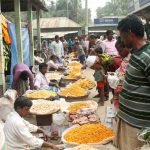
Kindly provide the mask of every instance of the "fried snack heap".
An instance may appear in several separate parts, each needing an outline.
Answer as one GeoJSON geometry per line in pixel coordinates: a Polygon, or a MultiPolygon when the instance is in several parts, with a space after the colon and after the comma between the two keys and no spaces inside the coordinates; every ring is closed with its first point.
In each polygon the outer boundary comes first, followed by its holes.
{"type": "Polygon", "coordinates": [[[46,114],[50,114],[59,110],[60,108],[60,106],[54,101],[41,100],[37,101],[38,100],[34,101],[32,106],[30,110],[31,113],[35,114],[39,114],[43,115],[46,114]]]}
{"type": "Polygon", "coordinates": [[[81,74],[81,66],[73,66],[73,68],[72,66],[68,72],[67,78],[76,78],[80,76],[81,74]]]}
{"type": "Polygon", "coordinates": [[[80,62],[76,61],[73,61],[69,63],[68,66],[82,66],[80,62]]]}
{"type": "Polygon", "coordinates": [[[38,90],[36,91],[35,91],[31,93],[26,94],[25,96],[29,98],[36,99],[44,98],[48,98],[56,96],[56,92],[52,91],[44,90],[38,90]]]}
{"type": "Polygon", "coordinates": [[[77,102],[72,104],[68,107],[69,112],[70,111],[76,111],[80,109],[81,107],[85,107],[90,105],[86,102],[77,102]]]}
{"type": "Polygon", "coordinates": [[[92,81],[88,79],[81,79],[72,84],[80,86],[82,88],[88,89],[94,87],[95,85],[96,84],[92,81]]]}
{"type": "Polygon", "coordinates": [[[84,124],[86,125],[78,126],[77,126],[71,129],[64,135],[64,139],[68,142],[74,142],[80,144],[94,143],[98,143],[106,139],[110,138],[114,136],[114,132],[110,129],[101,124],[84,124]]]}
{"type": "Polygon", "coordinates": [[[83,96],[87,94],[87,91],[84,89],[80,87],[75,85],[72,85],[68,87],[61,90],[60,90],[59,94],[66,97],[70,96],[73,97],[79,97],[83,96]]]}

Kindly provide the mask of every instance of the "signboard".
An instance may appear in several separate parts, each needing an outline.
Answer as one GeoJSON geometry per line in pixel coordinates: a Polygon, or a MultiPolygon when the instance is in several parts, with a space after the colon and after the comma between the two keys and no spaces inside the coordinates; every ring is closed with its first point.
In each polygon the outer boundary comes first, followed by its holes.
{"type": "Polygon", "coordinates": [[[118,24],[118,18],[97,18],[99,19],[94,19],[94,24],[98,24],[96,25],[103,24],[113,24],[111,25],[116,24],[118,24]]]}
{"type": "Polygon", "coordinates": [[[129,13],[135,10],[134,0],[128,0],[128,11],[129,13]]]}
{"type": "Polygon", "coordinates": [[[140,7],[148,3],[150,3],[150,0],[139,0],[140,7]]]}

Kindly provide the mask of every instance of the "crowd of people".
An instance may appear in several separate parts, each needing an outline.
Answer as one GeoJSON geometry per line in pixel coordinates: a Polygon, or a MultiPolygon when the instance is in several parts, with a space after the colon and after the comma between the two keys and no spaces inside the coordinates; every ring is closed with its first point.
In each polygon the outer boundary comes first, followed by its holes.
{"type": "MultiPolygon", "coordinates": [[[[39,71],[34,76],[33,70],[24,64],[18,64],[14,67],[13,74],[13,81],[12,88],[16,90],[19,96],[22,96],[26,91],[30,89],[32,90],[45,89],[57,91],[58,83],[48,81],[45,75],[48,71],[65,71],[67,67],[64,63],[65,58],[67,58],[69,54],[73,52],[84,68],[88,67],[94,70],[94,78],[97,84],[98,95],[94,96],[99,98],[98,102],[100,106],[104,106],[104,102],[109,99],[109,93],[112,92],[113,96],[111,100],[114,106],[116,115],[116,136],[113,142],[115,146],[119,148],[119,150],[133,150],[141,146],[142,143],[137,140],[137,133],[141,130],[139,129],[150,127],[150,67],[149,63],[150,57],[150,45],[145,36],[144,27],[141,20],[136,15],[129,15],[118,23],[118,28],[120,36],[114,38],[114,33],[111,29],[106,31],[106,39],[99,38],[94,34],[89,35],[85,41],[79,37],[75,37],[74,40],[69,39],[68,43],[63,37],[55,36],[55,40],[49,44],[49,59],[47,62],[38,55],[38,51],[35,51],[34,59],[39,71]]],[[[22,119],[28,112],[32,104],[23,97],[19,97],[15,102],[15,113],[10,114],[8,122],[6,120],[5,129],[6,139],[10,146],[14,146],[18,147],[17,140],[21,140],[22,146],[26,143],[34,147],[41,147],[41,145],[55,149],[59,149],[59,148],[47,143],[42,140],[34,139],[29,131],[34,132],[41,132],[45,134],[43,130],[31,125],[23,120],[22,119]],[[13,134],[17,135],[16,139],[9,139],[13,134]],[[17,124],[17,127],[14,127],[16,124],[15,120],[20,120],[20,124],[17,124]],[[9,128],[11,126],[14,128],[9,128]]]]}

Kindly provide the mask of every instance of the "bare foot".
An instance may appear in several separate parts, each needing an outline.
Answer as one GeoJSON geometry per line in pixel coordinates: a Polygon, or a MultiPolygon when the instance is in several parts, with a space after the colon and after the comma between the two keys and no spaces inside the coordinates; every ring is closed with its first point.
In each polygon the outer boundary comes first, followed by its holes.
{"type": "Polygon", "coordinates": [[[104,101],[100,101],[98,102],[99,106],[104,106],[104,101]]]}

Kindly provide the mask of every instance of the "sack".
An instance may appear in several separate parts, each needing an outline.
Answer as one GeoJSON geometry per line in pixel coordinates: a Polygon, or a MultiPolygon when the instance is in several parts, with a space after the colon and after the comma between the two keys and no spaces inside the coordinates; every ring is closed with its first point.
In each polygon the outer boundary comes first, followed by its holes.
{"type": "Polygon", "coordinates": [[[138,148],[135,150],[150,150],[150,145],[148,144],[146,144],[141,147],[142,148],[138,148]]]}
{"type": "Polygon", "coordinates": [[[9,99],[10,101],[14,102],[16,99],[17,95],[17,91],[15,90],[9,89],[4,93],[4,97],[9,99]]]}
{"type": "Polygon", "coordinates": [[[5,138],[3,130],[3,124],[0,120],[0,150],[5,150],[5,138]]]}
{"type": "Polygon", "coordinates": [[[58,112],[60,113],[58,113],[53,114],[52,118],[53,116],[53,123],[60,126],[61,125],[63,125],[66,119],[64,113],[58,112]]]}
{"type": "Polygon", "coordinates": [[[15,102],[17,96],[17,92],[14,90],[8,90],[4,93],[4,97],[0,98],[0,119],[4,120],[5,121],[8,114],[12,111],[13,111],[14,106],[14,102],[15,102]]]}

